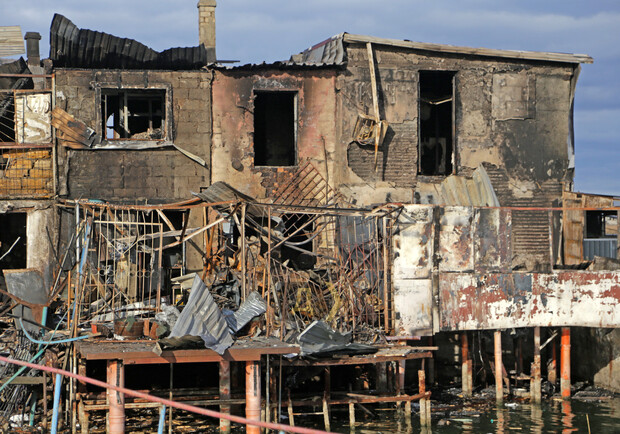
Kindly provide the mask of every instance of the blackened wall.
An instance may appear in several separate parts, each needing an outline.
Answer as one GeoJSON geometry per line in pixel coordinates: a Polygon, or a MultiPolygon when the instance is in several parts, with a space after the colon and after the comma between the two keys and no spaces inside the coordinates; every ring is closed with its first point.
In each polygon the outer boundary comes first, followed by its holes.
{"type": "Polygon", "coordinates": [[[136,150],[71,150],[61,149],[59,156],[61,183],[61,192],[72,198],[88,198],[118,201],[167,201],[189,198],[193,192],[210,183],[211,108],[210,88],[212,73],[207,71],[122,71],[56,69],[57,105],[101,134],[100,118],[96,88],[101,87],[119,87],[166,88],[172,122],[169,137],[176,145],[200,157],[207,162],[207,168],[203,167],[169,146],[162,149],[136,150]]]}

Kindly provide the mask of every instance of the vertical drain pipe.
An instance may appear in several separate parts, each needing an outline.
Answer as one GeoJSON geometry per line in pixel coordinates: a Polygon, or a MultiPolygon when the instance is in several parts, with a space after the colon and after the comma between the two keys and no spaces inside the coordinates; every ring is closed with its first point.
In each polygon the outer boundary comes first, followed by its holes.
{"type": "MultiPolygon", "coordinates": [[[[261,411],[261,394],[260,361],[246,361],[246,418],[248,419],[260,421],[261,411]]],[[[261,428],[257,426],[247,425],[246,428],[246,433],[251,434],[260,434],[261,428]]]]}
{"type": "Polygon", "coordinates": [[[165,427],[166,407],[165,405],[162,405],[160,409],[160,413],[158,429],[158,434],[163,434],[164,432],[165,427]]]}
{"type": "Polygon", "coordinates": [[[54,397],[53,413],[52,422],[50,433],[55,434],[57,433],[59,413],[59,408],[61,388],[62,378],[61,374],[56,374],[54,397]]]}
{"type": "Polygon", "coordinates": [[[502,358],[501,335],[501,330],[494,331],[494,345],[495,367],[496,393],[496,400],[499,405],[503,402],[503,366],[502,358]]]}
{"type": "Polygon", "coordinates": [[[561,395],[563,399],[570,399],[571,393],[571,388],[570,343],[570,327],[563,327],[561,334],[561,379],[560,383],[561,391],[561,395]]]}
{"type": "MultiPolygon", "coordinates": [[[[124,434],[125,430],[125,419],[124,398],[124,394],[111,389],[107,389],[107,396],[109,408],[108,419],[109,426],[108,433],[111,434],[124,434]]],[[[117,386],[124,387],[124,371],[123,362],[119,360],[108,360],[107,365],[107,383],[117,386]]]]}

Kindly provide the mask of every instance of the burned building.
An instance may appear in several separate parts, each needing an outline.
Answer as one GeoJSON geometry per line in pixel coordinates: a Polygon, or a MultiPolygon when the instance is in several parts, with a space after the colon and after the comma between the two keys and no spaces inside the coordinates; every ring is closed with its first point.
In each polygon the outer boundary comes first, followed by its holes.
{"type": "MultiPolygon", "coordinates": [[[[301,367],[321,367],[325,389],[317,402],[300,397],[305,385],[284,385],[291,423],[295,407],[321,406],[327,430],[331,405],[348,405],[353,425],[356,403],[405,402],[410,416],[412,400],[421,400],[421,421],[428,423],[430,402],[424,379],[438,346],[419,344],[459,333],[464,392],[471,393],[472,362],[467,333],[495,330],[495,372],[500,400],[502,381],[531,380],[532,400],[540,399],[542,327],[551,343],[562,327],[562,347],[565,351],[570,327],[617,328],[620,276],[617,270],[617,212],[613,198],[574,193],[573,99],[581,64],[593,62],[587,55],[480,49],[340,34],[283,61],[269,64],[231,65],[216,59],[214,0],[199,1],[200,46],[156,51],[134,40],[81,28],[59,14],[52,19],[48,75],[33,74],[41,64],[33,51],[30,71],[23,61],[5,67],[15,76],[1,85],[10,90],[1,102],[3,144],[0,148],[0,225],[10,228],[1,234],[0,258],[15,238],[16,246],[0,263],[7,276],[31,267],[46,275],[47,302],[28,302],[33,309],[51,309],[70,336],[70,368],[86,375],[90,366],[106,362],[108,382],[118,386],[138,379],[141,365],[170,365],[170,397],[173,392],[173,365],[218,362],[219,379],[201,378],[199,393],[181,386],[173,393],[230,412],[231,405],[246,404],[247,418],[259,420],[262,403],[260,375],[265,372],[265,419],[280,418],[282,383],[275,385],[273,363],[286,373],[301,367]],[[502,373],[501,331],[515,327],[533,336],[532,369],[517,368],[513,373],[502,373]],[[350,364],[379,366],[367,381],[346,378],[348,391],[332,391],[330,368],[350,364]],[[231,366],[246,363],[246,394],[231,387],[231,366]],[[411,385],[411,367],[418,368],[419,384],[411,385]],[[326,357],[319,363],[303,357],[316,352],[326,357]],[[87,337],[88,328],[112,338],[87,337]],[[113,335],[144,338],[124,343],[113,335]],[[282,361],[281,354],[299,354],[300,358],[282,361]],[[334,352],[350,353],[352,358],[331,357],[334,352]]],[[[78,409],[71,417],[72,430],[88,431],[89,413],[107,410],[112,432],[123,432],[125,419],[124,395],[89,389],[81,379],[69,386],[67,404],[78,409]]],[[[617,385],[612,356],[604,384],[617,385]]],[[[481,355],[477,362],[485,377],[492,364],[481,355]]],[[[155,406],[135,399],[131,409],[155,406]]],[[[550,380],[558,369],[547,368],[550,380]]]]}

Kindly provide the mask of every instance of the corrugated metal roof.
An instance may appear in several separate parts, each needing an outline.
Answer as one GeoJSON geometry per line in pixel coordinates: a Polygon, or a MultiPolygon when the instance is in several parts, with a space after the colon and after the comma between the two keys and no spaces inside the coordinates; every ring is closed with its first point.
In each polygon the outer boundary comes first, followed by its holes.
{"type": "Polygon", "coordinates": [[[207,51],[203,45],[195,47],[179,48],[172,48],[162,52],[158,52],[133,39],[122,38],[105,33],[86,29],[80,29],[67,18],[59,14],[55,14],[50,29],[50,57],[57,67],[111,68],[134,69],[167,69],[176,70],[199,69],[215,59],[207,59],[207,51]]]}
{"type": "Polygon", "coordinates": [[[210,292],[202,280],[196,275],[194,279],[188,302],[175,324],[170,334],[170,338],[188,336],[200,336],[206,344],[204,345],[222,355],[234,342],[229,330],[228,325],[223,315],[214,300],[210,292]]]}

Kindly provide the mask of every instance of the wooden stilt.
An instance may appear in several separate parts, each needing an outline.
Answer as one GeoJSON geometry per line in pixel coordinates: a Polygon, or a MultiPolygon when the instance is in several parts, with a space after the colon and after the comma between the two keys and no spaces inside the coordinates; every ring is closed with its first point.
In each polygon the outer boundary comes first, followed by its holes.
{"type": "Polygon", "coordinates": [[[534,360],[532,364],[531,371],[530,389],[531,399],[532,402],[538,404],[540,403],[542,398],[541,393],[541,365],[540,342],[540,327],[534,327],[534,360]]]}
{"type": "Polygon", "coordinates": [[[503,367],[502,356],[501,335],[501,331],[497,330],[494,334],[494,345],[495,367],[496,396],[496,401],[499,403],[503,402],[503,367]]]}
{"type": "Polygon", "coordinates": [[[462,390],[463,396],[467,398],[472,396],[473,385],[472,370],[472,363],[469,357],[469,350],[468,337],[467,332],[462,332],[460,336],[461,338],[461,356],[462,365],[461,369],[462,379],[462,390]]]}

